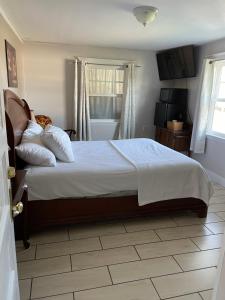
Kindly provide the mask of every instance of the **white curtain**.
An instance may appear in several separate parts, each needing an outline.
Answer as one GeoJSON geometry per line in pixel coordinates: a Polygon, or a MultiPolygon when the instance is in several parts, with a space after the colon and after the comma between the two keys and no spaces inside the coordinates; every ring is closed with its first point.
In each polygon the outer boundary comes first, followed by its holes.
{"type": "Polygon", "coordinates": [[[202,70],[200,78],[199,88],[197,98],[196,108],[194,120],[192,136],[190,150],[196,153],[204,153],[205,149],[206,134],[208,118],[210,106],[212,91],[214,72],[214,64],[210,63],[210,59],[204,59],[203,64],[202,70]]]}
{"type": "Polygon", "coordinates": [[[89,93],[88,78],[87,65],[85,59],[75,59],[75,73],[74,96],[74,127],[77,132],[77,136],[78,140],[91,140],[90,116],[89,99],[89,93]]]}
{"type": "Polygon", "coordinates": [[[135,66],[133,63],[129,63],[126,69],[125,68],[124,85],[124,90],[122,108],[120,124],[119,131],[119,138],[122,139],[127,139],[134,138],[135,134],[135,66]]]}

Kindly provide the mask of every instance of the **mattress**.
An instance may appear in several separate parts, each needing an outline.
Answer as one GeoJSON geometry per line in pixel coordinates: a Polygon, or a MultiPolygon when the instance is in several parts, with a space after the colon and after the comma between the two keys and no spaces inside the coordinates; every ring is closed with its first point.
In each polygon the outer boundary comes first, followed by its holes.
{"type": "Polygon", "coordinates": [[[212,192],[212,187],[204,170],[199,163],[152,140],[148,139],[130,139],[132,140],[108,141],[104,141],[72,142],[72,147],[75,159],[74,163],[64,163],[58,161],[56,167],[45,167],[29,166],[27,170],[26,181],[28,188],[28,200],[43,200],[67,198],[74,198],[134,194],[138,192],[139,206],[152,202],[169,199],[193,197],[203,199],[207,205],[212,192]]]}

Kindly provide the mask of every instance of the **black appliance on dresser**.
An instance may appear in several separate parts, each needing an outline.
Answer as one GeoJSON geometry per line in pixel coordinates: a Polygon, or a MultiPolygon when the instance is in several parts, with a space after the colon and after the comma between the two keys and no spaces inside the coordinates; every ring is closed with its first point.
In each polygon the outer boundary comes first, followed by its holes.
{"type": "Polygon", "coordinates": [[[166,127],[167,125],[167,121],[177,120],[180,121],[186,122],[187,116],[187,103],[188,91],[187,89],[175,88],[161,88],[159,102],[156,103],[154,122],[155,127],[166,127]]]}

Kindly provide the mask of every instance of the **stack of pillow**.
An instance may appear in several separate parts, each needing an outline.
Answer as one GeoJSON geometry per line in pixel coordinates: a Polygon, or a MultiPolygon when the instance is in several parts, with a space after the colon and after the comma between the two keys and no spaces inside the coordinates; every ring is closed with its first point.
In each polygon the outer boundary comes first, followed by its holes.
{"type": "Polygon", "coordinates": [[[60,128],[55,126],[49,125],[43,129],[40,125],[30,120],[27,127],[23,134],[21,143],[16,147],[17,155],[26,162],[33,165],[44,166],[56,166],[56,159],[60,160],[64,162],[74,162],[74,157],[72,149],[71,142],[68,135],[60,128]]]}

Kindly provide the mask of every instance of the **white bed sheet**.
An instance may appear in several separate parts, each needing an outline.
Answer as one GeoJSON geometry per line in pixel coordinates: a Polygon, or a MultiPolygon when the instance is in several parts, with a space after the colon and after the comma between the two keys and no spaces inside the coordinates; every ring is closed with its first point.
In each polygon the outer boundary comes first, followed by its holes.
{"type": "Polygon", "coordinates": [[[123,191],[137,191],[137,176],[135,167],[131,163],[124,159],[118,151],[107,141],[92,141],[88,142],[72,142],[72,146],[74,154],[75,161],[71,163],[57,162],[56,167],[47,167],[29,166],[27,169],[26,182],[28,186],[28,200],[44,200],[60,198],[70,198],[93,197],[97,195],[101,195],[117,193],[123,191]]]}
{"type": "Polygon", "coordinates": [[[134,139],[132,140],[108,141],[72,142],[72,147],[74,152],[75,162],[69,163],[57,162],[56,167],[43,167],[29,166],[26,181],[29,187],[28,194],[29,200],[37,200],[63,198],[73,198],[90,197],[118,193],[122,191],[138,191],[139,204],[141,205],[166,199],[193,197],[203,199],[207,205],[212,192],[212,188],[207,176],[200,164],[193,160],[181,154],[159,144],[149,139],[134,139]]]}

